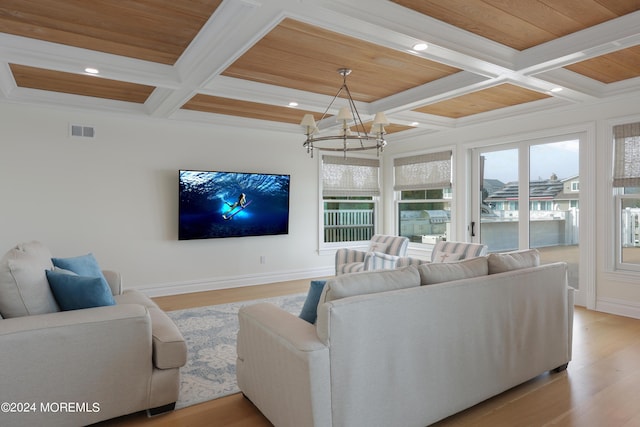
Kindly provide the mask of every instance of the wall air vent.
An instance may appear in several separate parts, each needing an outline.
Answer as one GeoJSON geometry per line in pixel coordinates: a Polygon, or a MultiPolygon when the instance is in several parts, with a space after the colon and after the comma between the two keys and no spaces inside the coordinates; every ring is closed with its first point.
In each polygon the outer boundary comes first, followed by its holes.
{"type": "Polygon", "coordinates": [[[91,126],[85,126],[73,124],[70,124],[70,137],[95,138],[95,128],[91,126]]]}

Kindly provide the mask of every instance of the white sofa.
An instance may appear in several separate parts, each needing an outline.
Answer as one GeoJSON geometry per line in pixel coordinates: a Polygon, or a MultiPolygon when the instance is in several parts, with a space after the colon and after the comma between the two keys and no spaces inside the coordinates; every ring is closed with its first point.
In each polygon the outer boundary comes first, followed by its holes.
{"type": "Polygon", "coordinates": [[[343,275],[327,281],[318,306],[317,324],[311,324],[268,303],[260,303],[242,308],[239,313],[237,377],[240,390],[276,427],[399,426],[423,427],[463,410],[547,371],[564,369],[571,358],[573,310],[573,294],[567,283],[565,262],[539,266],[539,256],[532,267],[520,268],[530,253],[486,256],[449,264],[427,264],[399,269],[343,275]],[[456,276],[466,278],[440,283],[456,276]]]}
{"type": "Polygon", "coordinates": [[[123,290],[120,274],[112,271],[103,272],[116,304],[68,311],[59,311],[48,290],[45,269],[52,269],[51,254],[37,241],[16,246],[0,260],[0,339],[0,402],[6,402],[0,415],[0,426],[81,426],[148,409],[152,414],[173,409],[179,393],[179,368],[185,364],[187,353],[184,338],[169,317],[149,298],[134,290],[123,290]]]}

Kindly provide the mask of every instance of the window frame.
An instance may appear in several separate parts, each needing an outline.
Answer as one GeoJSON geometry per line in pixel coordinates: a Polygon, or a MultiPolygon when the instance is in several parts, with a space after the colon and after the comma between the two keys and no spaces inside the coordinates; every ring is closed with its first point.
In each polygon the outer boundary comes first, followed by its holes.
{"type": "Polygon", "coordinates": [[[640,194],[624,194],[624,187],[613,187],[614,194],[615,212],[615,230],[616,228],[615,237],[615,269],[617,270],[629,272],[640,272],[640,263],[636,263],[624,262],[622,256],[623,245],[622,240],[622,205],[625,199],[635,199],[640,200],[640,194]]]}
{"type": "MultiPolygon", "coordinates": [[[[334,199],[325,199],[323,192],[323,155],[336,156],[336,154],[326,153],[325,154],[317,156],[318,174],[318,218],[317,222],[318,226],[318,253],[321,255],[329,255],[334,254],[337,249],[342,248],[360,249],[368,247],[369,241],[367,240],[360,241],[324,242],[325,229],[324,222],[325,202],[358,203],[362,203],[364,200],[334,199]]],[[[373,234],[379,233],[381,225],[381,195],[376,196],[371,196],[371,201],[373,204],[374,227],[373,234]]],[[[383,163],[381,157],[361,155],[353,155],[353,153],[348,153],[348,157],[371,160],[377,160],[381,163],[378,168],[378,184],[382,195],[382,171],[383,163]]]]}
{"type": "MultiPolygon", "coordinates": [[[[450,219],[448,230],[450,234],[446,238],[450,240],[455,240],[456,226],[455,212],[456,194],[455,182],[456,170],[456,152],[454,146],[443,146],[435,149],[422,151],[403,153],[392,158],[390,171],[392,176],[393,202],[393,211],[394,231],[395,235],[400,235],[400,203],[438,203],[443,202],[449,204],[450,219]],[[441,153],[448,151],[451,153],[450,166],[450,174],[451,186],[443,189],[443,199],[414,199],[402,200],[402,190],[397,190],[393,189],[395,184],[395,168],[394,164],[395,160],[409,157],[441,153]],[[451,197],[447,198],[447,194],[451,197]]],[[[429,251],[434,247],[434,243],[410,242],[408,247],[419,252],[424,251],[429,251]]]]}

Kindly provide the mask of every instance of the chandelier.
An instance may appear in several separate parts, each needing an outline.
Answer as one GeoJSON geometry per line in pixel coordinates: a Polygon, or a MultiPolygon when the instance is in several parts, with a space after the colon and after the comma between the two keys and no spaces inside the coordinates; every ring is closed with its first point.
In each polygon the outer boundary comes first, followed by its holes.
{"type": "Polygon", "coordinates": [[[323,121],[339,95],[344,91],[348,97],[348,105],[340,108],[335,118],[339,125],[338,131],[335,135],[317,136],[319,130],[312,114],[305,114],[300,124],[305,130],[306,140],[303,145],[312,158],[314,149],[326,151],[343,152],[345,157],[348,152],[376,149],[378,156],[386,145],[384,126],[389,124],[385,114],[381,112],[376,113],[369,133],[366,131],[346,82],[347,76],[351,73],[350,69],[342,68],[337,71],[343,78],[344,82],[319,120],[323,121]]]}

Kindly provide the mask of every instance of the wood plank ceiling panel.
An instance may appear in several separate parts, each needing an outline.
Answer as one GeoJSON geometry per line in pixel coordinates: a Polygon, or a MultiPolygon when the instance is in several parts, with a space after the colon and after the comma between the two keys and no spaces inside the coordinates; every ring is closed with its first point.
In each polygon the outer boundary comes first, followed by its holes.
{"type": "Polygon", "coordinates": [[[506,0],[391,0],[393,2],[478,35],[518,50],[523,50],[610,20],[635,11],[640,10],[640,2],[633,0],[524,0],[517,1],[506,0]]]}
{"type": "Polygon", "coordinates": [[[20,65],[10,64],[11,71],[18,87],[28,88],[108,99],[138,103],[144,103],[155,87],[107,79],[94,76],[69,73],[42,69],[20,65]]]}
{"type": "Polygon", "coordinates": [[[507,107],[549,98],[550,96],[545,94],[533,91],[510,84],[504,84],[490,88],[482,90],[425,106],[414,110],[421,113],[430,114],[452,118],[459,118],[507,107]]]}
{"type": "Polygon", "coordinates": [[[285,19],[223,72],[226,76],[334,96],[342,83],[342,77],[336,72],[340,68],[351,68],[353,72],[346,80],[355,101],[371,102],[458,72],[458,69],[409,54],[370,43],[290,19],[285,19]]]}
{"type": "Polygon", "coordinates": [[[174,64],[223,0],[14,0],[1,0],[0,5],[0,32],[42,40],[170,65],[174,64]]]}
{"type": "Polygon", "coordinates": [[[640,45],[629,48],[567,66],[565,68],[603,83],[612,83],[636,77],[640,77],[640,45]]]}
{"type": "Polygon", "coordinates": [[[271,105],[260,103],[207,95],[197,94],[181,107],[183,109],[200,111],[212,113],[250,118],[275,121],[287,123],[299,124],[305,114],[313,114],[316,120],[319,120],[322,115],[321,113],[306,111],[289,107],[271,105]]]}
{"type": "MultiPolygon", "coordinates": [[[[253,102],[201,94],[197,94],[188,101],[182,108],[188,110],[192,110],[233,116],[237,116],[249,118],[295,124],[299,124],[305,114],[313,114],[316,121],[321,119],[322,113],[302,110],[296,108],[277,106],[253,102]]],[[[403,131],[413,127],[395,124],[391,124],[385,127],[387,134],[403,131]]],[[[372,122],[364,123],[365,129],[369,130],[372,122]]]]}

